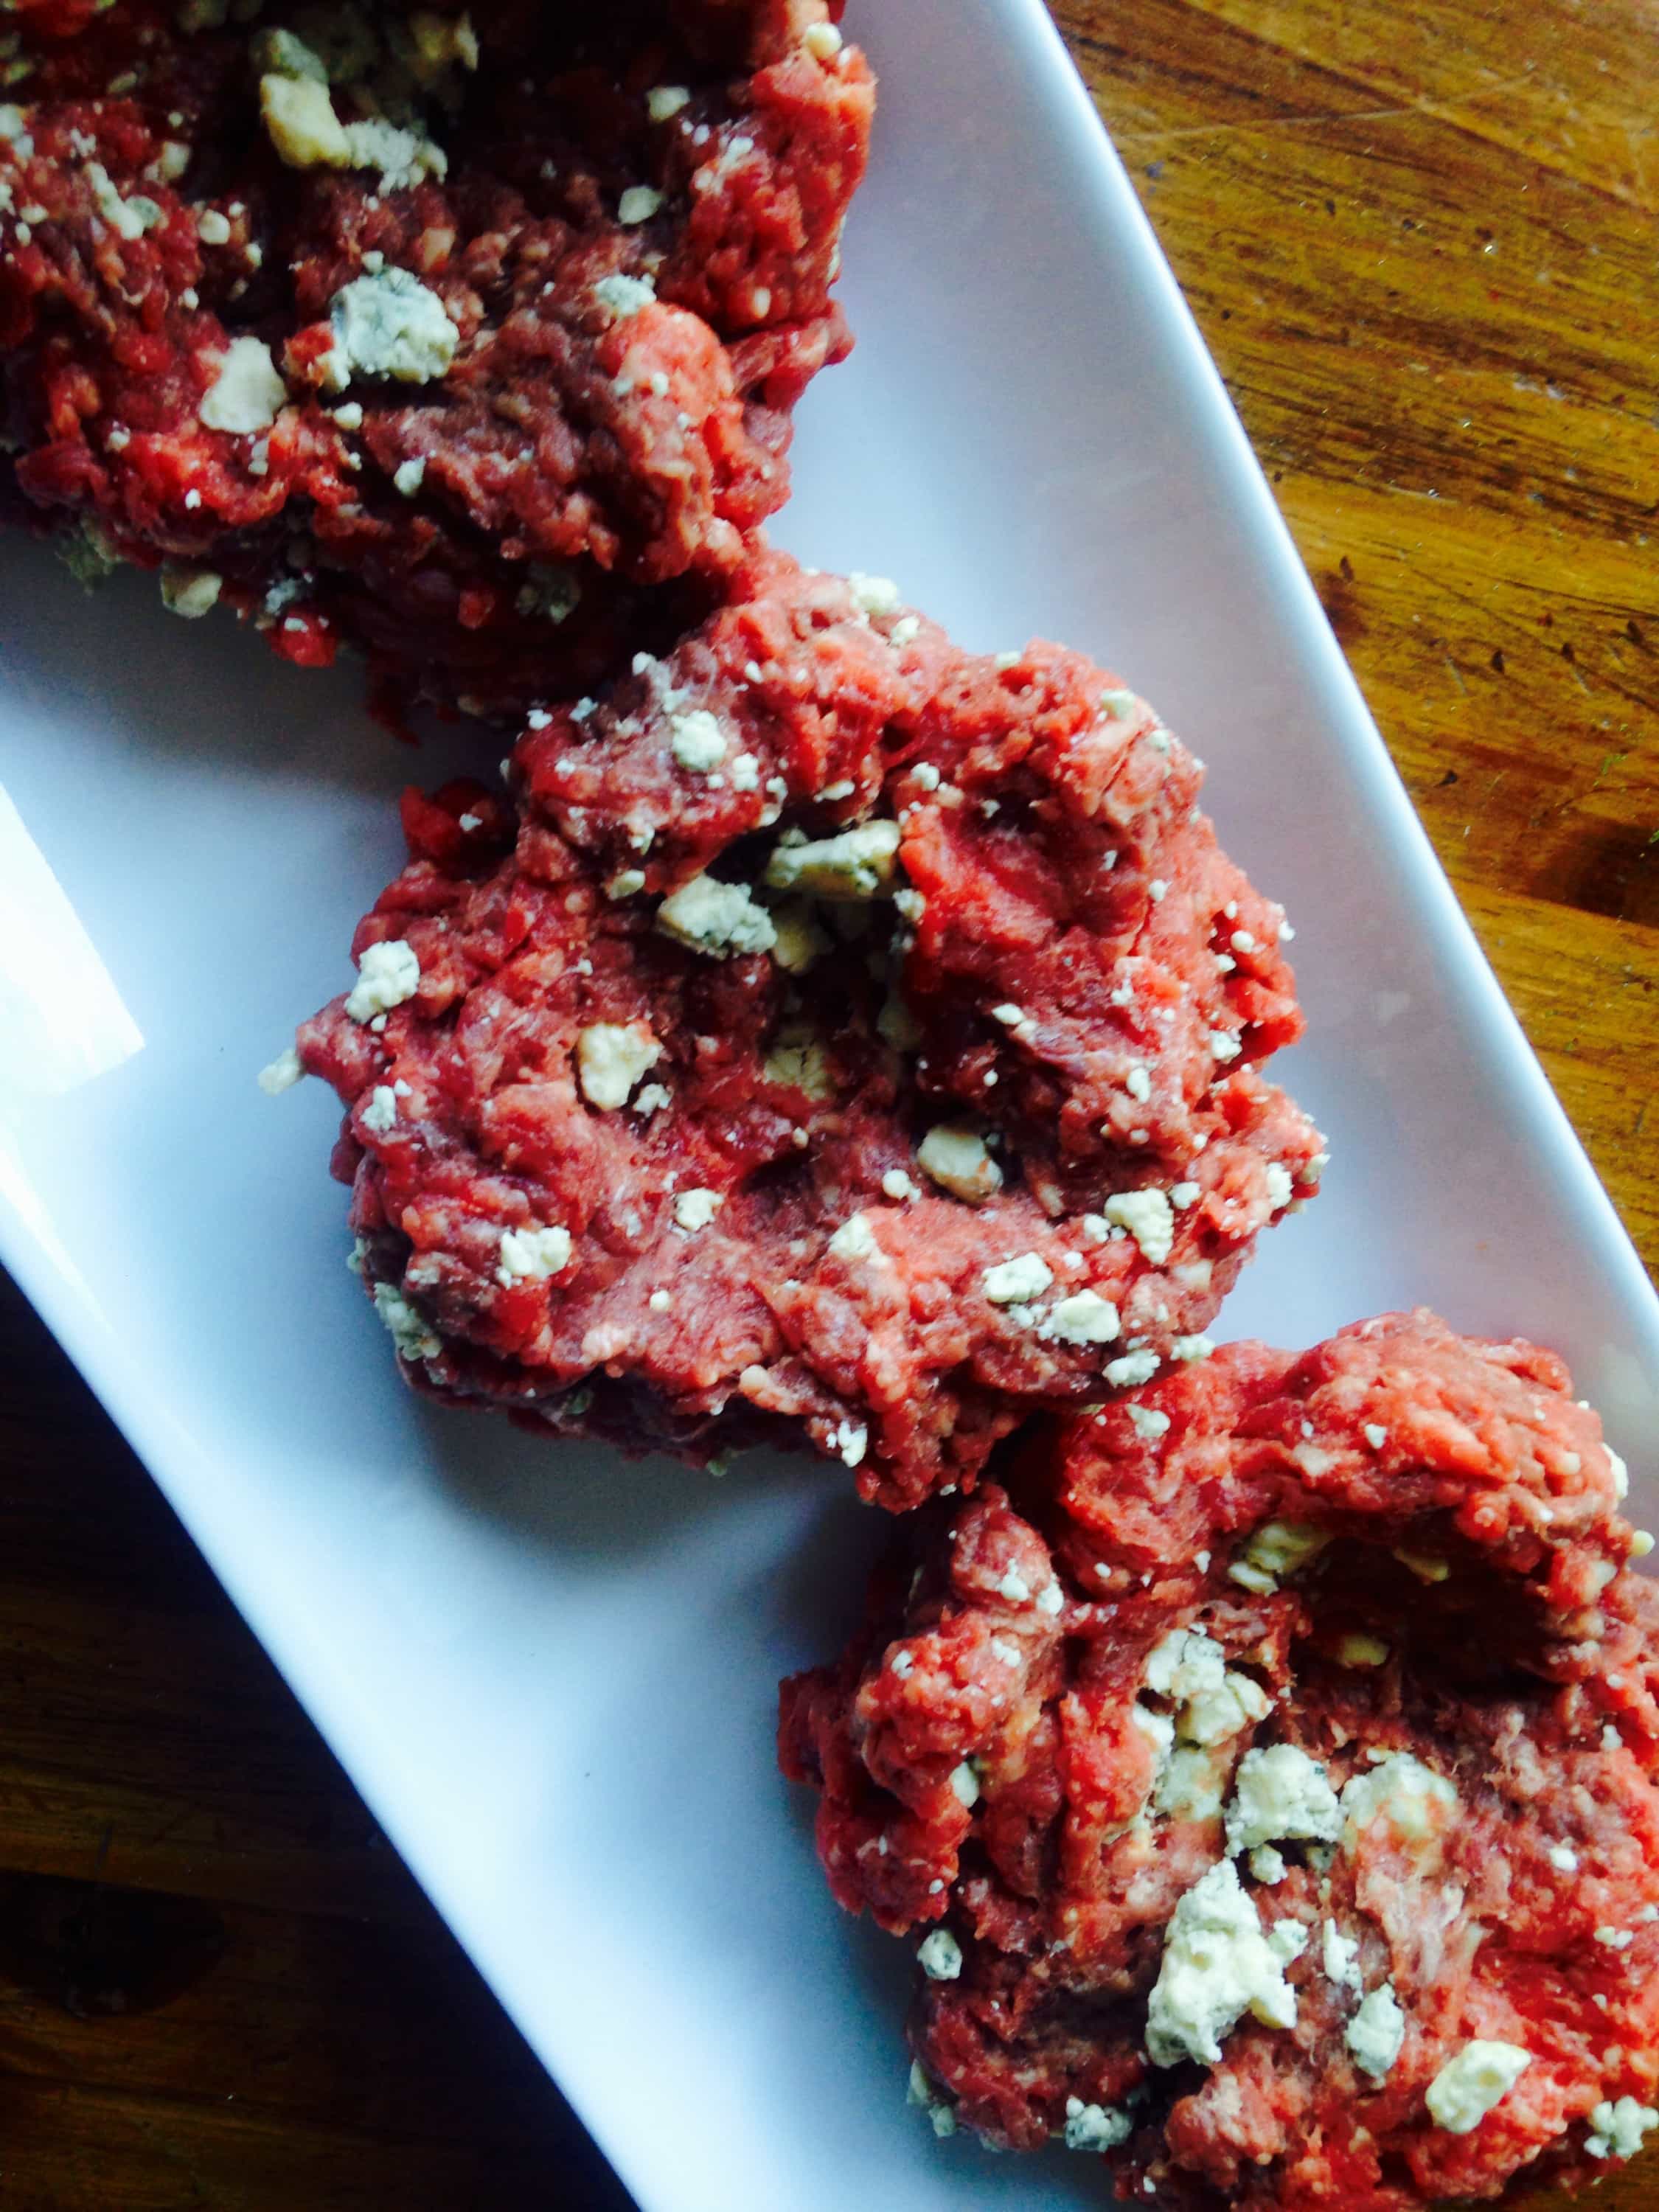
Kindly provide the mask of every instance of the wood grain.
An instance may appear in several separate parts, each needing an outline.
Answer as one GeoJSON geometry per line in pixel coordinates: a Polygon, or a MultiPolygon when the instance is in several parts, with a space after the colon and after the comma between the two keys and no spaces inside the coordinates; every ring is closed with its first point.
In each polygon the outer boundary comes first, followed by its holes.
{"type": "MultiPolygon", "coordinates": [[[[1503,981],[1650,1266],[1659,1261],[1655,1066],[1659,1052],[1659,310],[1652,243],[1659,198],[1659,63],[1647,0],[1060,0],[1054,11],[1127,160],[1416,803],[1503,981]]],[[[471,2205],[623,2208],[628,2201],[434,1917],[143,1474],[14,1291],[0,1290],[0,2204],[4,2212],[453,2212],[471,2205]]],[[[1645,2160],[1611,2177],[1595,2200],[1609,2212],[1659,2212],[1659,2163],[1645,2160]]]]}
{"type": "Polygon", "coordinates": [[[396,1857],[150,1483],[15,1289],[0,1277],[0,2205],[5,2212],[459,2212],[475,2206],[626,2209],[629,2201],[396,1857]]]}
{"type": "Polygon", "coordinates": [[[1058,0],[1054,9],[1170,256],[1409,790],[1502,980],[1650,1268],[1659,1261],[1659,1180],[1644,1130],[1659,1058],[1659,298],[1651,273],[1659,174],[1652,14],[1637,0],[1058,0]]]}

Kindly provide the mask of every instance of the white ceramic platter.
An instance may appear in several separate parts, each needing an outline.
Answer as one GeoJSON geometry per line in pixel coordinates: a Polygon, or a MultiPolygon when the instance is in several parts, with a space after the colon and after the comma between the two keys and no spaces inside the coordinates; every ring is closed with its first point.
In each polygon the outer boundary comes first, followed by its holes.
{"type": "MultiPolygon", "coordinates": [[[[228,623],[179,624],[131,577],[89,601],[50,558],[0,544],[0,1250],[126,1431],[384,1824],[647,2210],[954,2212],[1101,2201],[1094,2160],[998,2159],[933,2136],[904,2102],[903,1951],[837,1914],[816,1877],[805,1807],[775,1777],[770,1741],[775,1678],[833,1648],[856,1612],[855,1575],[883,1534],[832,1469],[747,1462],[725,1481],[532,1443],[497,1425],[422,1408],[394,1380],[386,1337],[344,1266],[343,1195],[325,1174],[337,1109],[317,1085],[270,1102],[252,1080],[301,1018],[345,982],[351,925],[399,859],[394,792],[479,757],[477,738],[453,734],[412,759],[364,724],[354,683],[287,672],[228,623]]],[[[1653,1501],[1659,1305],[1461,921],[1331,638],[1213,370],[1038,0],[854,0],[883,81],[878,161],[848,231],[846,294],[860,349],[804,406],[785,541],[813,562],[885,572],[973,645],[1000,648],[1042,629],[1115,662],[1212,762],[1211,798],[1227,844],[1291,910],[1312,1036],[1281,1067],[1333,1141],[1325,1196],[1272,1236],[1221,1325],[1301,1344],[1364,1313],[1420,1300],[1483,1332],[1526,1331],[1565,1351],[1653,1501]]]]}

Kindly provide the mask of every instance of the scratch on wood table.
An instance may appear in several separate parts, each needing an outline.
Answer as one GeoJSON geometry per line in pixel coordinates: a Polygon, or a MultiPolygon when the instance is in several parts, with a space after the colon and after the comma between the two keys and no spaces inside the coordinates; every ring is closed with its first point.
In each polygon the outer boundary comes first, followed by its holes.
{"type": "MultiPolygon", "coordinates": [[[[1653,220],[1659,209],[1659,72],[1650,0],[1056,0],[1054,12],[1134,177],[1409,790],[1502,981],[1650,1267],[1659,1261],[1659,1171],[1650,1121],[1659,1050],[1659,327],[1653,220]]],[[[453,2212],[468,2206],[624,2208],[628,2201],[406,1875],[147,1480],[15,1291],[0,1284],[0,1672],[9,1688],[0,1738],[0,2208],[13,2212],[453,2212]]],[[[1594,2201],[1607,2212],[1659,2212],[1659,2160],[1615,2172],[1594,2201]]]]}

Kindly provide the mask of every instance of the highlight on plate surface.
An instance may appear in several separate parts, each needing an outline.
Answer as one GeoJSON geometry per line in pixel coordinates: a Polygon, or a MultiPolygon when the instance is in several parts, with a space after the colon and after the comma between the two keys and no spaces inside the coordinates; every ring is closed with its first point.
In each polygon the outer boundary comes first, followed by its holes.
{"type": "Polygon", "coordinates": [[[1224,1340],[1224,1300],[1266,1230],[1319,1194],[1327,1148],[1267,1063],[1302,1033],[1285,907],[1231,863],[1201,802],[1204,764],[1123,678],[1055,643],[971,655],[878,574],[823,574],[769,547],[799,397],[852,343],[835,295],[843,220],[866,166],[876,88],[830,0],[641,0],[610,10],[307,0],[286,10],[198,0],[15,0],[0,114],[0,337],[9,404],[3,508],[91,580],[123,562],[152,571],[175,616],[229,610],[304,667],[357,652],[381,723],[428,705],[474,725],[477,772],[401,802],[408,862],[367,904],[328,1000],[258,1076],[273,1097],[315,1075],[340,1096],[343,1241],[409,1383],[448,1405],[508,1411],[547,1443],[592,1437],[707,1467],[761,1443],[820,1456],[894,1522],[845,1652],[781,1688],[782,1772],[817,1794],[818,1850],[834,1896],[912,1946],[911,2122],[1098,2160],[1101,2185],[1193,2208],[1407,2207],[1601,2177],[1659,2122],[1659,1689],[1649,1537],[1623,1516],[1624,1467],[1553,1353],[1420,1310],[1361,1322],[1302,1354],[1224,1340]]]}

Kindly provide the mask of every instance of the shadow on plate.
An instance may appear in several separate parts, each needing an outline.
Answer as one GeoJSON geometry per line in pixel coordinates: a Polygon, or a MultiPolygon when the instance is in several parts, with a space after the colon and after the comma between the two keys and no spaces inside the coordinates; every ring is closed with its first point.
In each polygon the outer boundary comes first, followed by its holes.
{"type": "Polygon", "coordinates": [[[123,570],[88,592],[46,548],[15,534],[0,540],[0,658],[13,710],[35,704],[44,718],[118,724],[122,742],[159,759],[220,760],[258,780],[324,783],[368,793],[410,781],[438,781],[465,767],[488,781],[507,743],[499,731],[429,726],[418,750],[403,744],[368,716],[362,664],[345,658],[331,672],[300,670],[280,660],[254,631],[221,611],[189,623],[163,609],[155,578],[123,570]]]}
{"type": "Polygon", "coordinates": [[[419,1419],[431,1445],[430,1465],[459,1504],[510,1527],[529,1542],[558,1552],[615,1559],[619,1553],[664,1548],[688,1524],[751,1510],[757,1498],[786,1486],[798,1495],[809,1486],[837,1487],[836,1471],[811,1455],[763,1450],[741,1455],[721,1477],[654,1453],[634,1460],[609,1444],[539,1437],[514,1426],[505,1416],[420,1401],[419,1419]]]}

